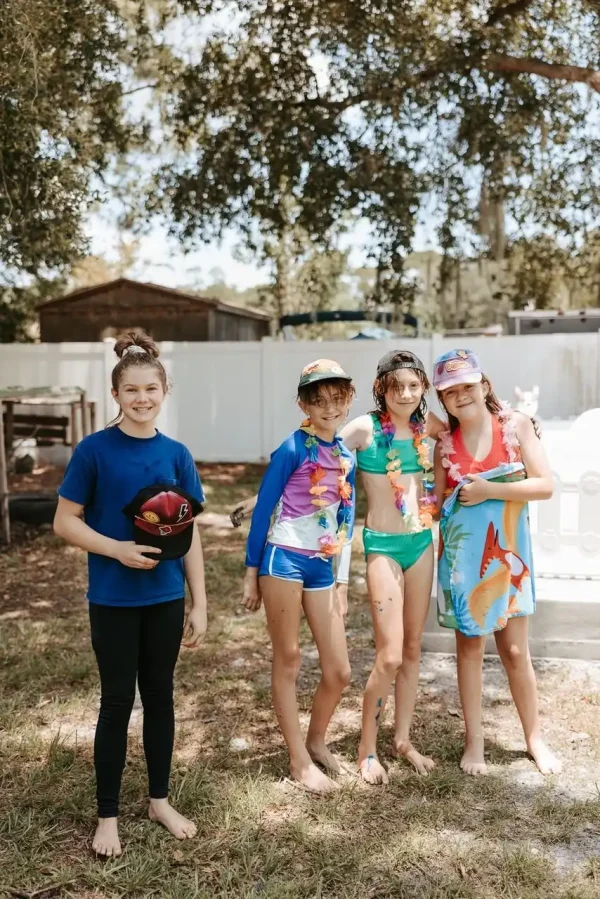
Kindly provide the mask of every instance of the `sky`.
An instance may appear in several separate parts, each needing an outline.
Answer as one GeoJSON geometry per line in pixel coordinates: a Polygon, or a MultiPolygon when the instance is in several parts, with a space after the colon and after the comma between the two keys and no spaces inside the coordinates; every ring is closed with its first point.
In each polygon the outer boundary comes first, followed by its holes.
{"type": "MultiPolygon", "coordinates": [[[[139,260],[128,273],[130,277],[171,287],[201,288],[222,278],[228,285],[241,290],[268,282],[270,274],[268,269],[250,260],[243,262],[236,258],[236,233],[230,230],[222,244],[210,244],[195,252],[185,253],[177,240],[169,236],[166,223],[156,222],[149,234],[140,238],[139,260]]],[[[132,235],[123,235],[117,226],[118,210],[108,202],[102,209],[88,216],[86,229],[90,242],[90,253],[115,262],[118,257],[118,246],[120,237],[132,239],[132,235]]],[[[357,268],[369,264],[364,248],[369,239],[369,230],[366,222],[360,222],[341,242],[341,247],[350,249],[349,263],[351,268],[357,268]]],[[[432,215],[426,215],[424,222],[418,226],[414,246],[414,250],[438,249],[435,233],[435,223],[432,215]]]]}

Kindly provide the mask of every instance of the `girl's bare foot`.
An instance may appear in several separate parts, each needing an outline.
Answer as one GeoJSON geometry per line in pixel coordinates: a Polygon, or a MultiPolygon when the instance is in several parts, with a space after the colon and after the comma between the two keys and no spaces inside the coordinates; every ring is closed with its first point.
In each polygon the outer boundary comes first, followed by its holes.
{"type": "Polygon", "coordinates": [[[339,787],[331,780],[311,762],[306,765],[290,765],[290,771],[292,778],[305,788],[308,791],[317,794],[323,794],[331,792],[339,787]]]}
{"type": "Polygon", "coordinates": [[[483,737],[478,737],[467,740],[464,753],[460,762],[460,766],[464,773],[474,776],[485,776],[488,772],[484,756],[484,741],[483,737]]]}
{"type": "Polygon", "coordinates": [[[339,774],[342,772],[342,767],[339,762],[331,752],[324,741],[320,743],[307,743],[306,748],[313,762],[319,764],[332,773],[339,774]]]}
{"type": "Polygon", "coordinates": [[[197,829],[194,823],[179,813],[169,804],[168,799],[151,799],[148,812],[150,820],[162,824],[176,839],[181,840],[192,838],[196,835],[197,829]]]}
{"type": "Polygon", "coordinates": [[[562,762],[556,757],[542,740],[537,740],[531,742],[528,746],[528,753],[536,764],[540,772],[544,775],[557,774],[562,771],[562,762]]]}
{"type": "Polygon", "coordinates": [[[382,784],[384,785],[389,783],[389,777],[386,770],[381,764],[375,755],[371,754],[366,757],[358,762],[360,775],[365,782],[374,785],[382,784]]]}
{"type": "Polygon", "coordinates": [[[395,740],[393,744],[392,753],[394,757],[398,758],[403,757],[414,767],[418,774],[425,776],[436,766],[434,760],[419,753],[409,740],[395,740]]]}
{"type": "Polygon", "coordinates": [[[99,856],[107,858],[121,856],[122,849],[118,834],[118,817],[111,817],[109,818],[99,818],[97,827],[92,844],[93,851],[99,856]]]}

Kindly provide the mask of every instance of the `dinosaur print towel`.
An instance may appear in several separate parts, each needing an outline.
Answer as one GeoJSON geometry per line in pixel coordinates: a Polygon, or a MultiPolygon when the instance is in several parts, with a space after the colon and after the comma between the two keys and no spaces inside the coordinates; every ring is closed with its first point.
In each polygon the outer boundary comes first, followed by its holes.
{"type": "MultiPolygon", "coordinates": [[[[444,502],[441,516],[438,561],[438,621],[441,626],[456,629],[468,636],[488,635],[505,627],[509,618],[533,614],[535,607],[535,591],[528,507],[524,502],[489,500],[475,506],[462,506],[457,498],[465,479],[444,502]]],[[[522,480],[527,476],[522,462],[503,464],[480,474],[485,479],[504,482],[522,480]]]]}

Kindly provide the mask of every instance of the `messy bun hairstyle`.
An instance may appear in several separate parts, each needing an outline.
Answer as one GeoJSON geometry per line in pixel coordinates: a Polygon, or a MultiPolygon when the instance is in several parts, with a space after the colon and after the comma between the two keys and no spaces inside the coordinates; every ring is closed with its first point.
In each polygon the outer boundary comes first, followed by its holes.
{"type": "MultiPolygon", "coordinates": [[[[114,350],[119,360],[112,371],[111,381],[113,390],[117,392],[126,371],[133,367],[152,367],[158,372],[160,383],[166,395],[168,391],[168,379],[166,371],[159,359],[159,350],[153,340],[144,332],[130,331],[118,337],[115,343],[114,350]]],[[[119,424],[122,419],[122,414],[119,410],[119,415],[106,426],[108,427],[119,424]]]]}

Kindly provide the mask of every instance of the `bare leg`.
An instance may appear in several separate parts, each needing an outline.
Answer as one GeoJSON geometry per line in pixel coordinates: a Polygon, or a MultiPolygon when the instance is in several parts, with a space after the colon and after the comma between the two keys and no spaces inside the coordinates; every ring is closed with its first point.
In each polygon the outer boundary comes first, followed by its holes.
{"type": "Polygon", "coordinates": [[[468,637],[456,630],[458,684],[466,731],[466,742],[465,749],[460,765],[465,773],[473,775],[486,775],[487,771],[484,755],[484,741],[482,723],[482,665],[485,648],[485,637],[468,637]]]}
{"type": "Polygon", "coordinates": [[[296,694],[296,682],[300,665],[299,626],[302,603],[302,584],[266,576],[259,579],[273,651],[272,674],[272,693],[275,712],[290,755],[290,774],[311,792],[326,792],[334,788],[334,784],[314,765],[306,748],[301,732],[296,694]]]}
{"type": "Polygon", "coordinates": [[[419,774],[426,775],[435,765],[433,760],[420,754],[410,742],[410,731],[417,694],[421,651],[421,642],[430,602],[433,573],[433,547],[429,547],[412,567],[404,571],[404,609],[403,616],[404,634],[402,664],[395,681],[395,719],[394,754],[403,757],[412,764],[419,774]]]}
{"type": "Polygon", "coordinates": [[[390,688],[402,663],[403,625],[403,574],[401,568],[387,555],[370,554],[367,558],[367,581],[375,636],[376,650],[375,664],[368,680],[363,699],[362,731],[358,757],[358,763],[361,775],[366,782],[371,784],[388,783],[387,773],[377,758],[377,736],[380,720],[384,711],[390,688]]]}
{"type": "Polygon", "coordinates": [[[507,674],[511,691],[522,725],[528,751],[543,775],[558,773],[562,770],[562,764],[547,747],[542,737],[539,719],[538,708],[537,686],[528,646],[528,618],[524,616],[510,619],[504,629],[495,634],[497,648],[507,674]]]}
{"type": "Polygon", "coordinates": [[[325,591],[305,591],[303,597],[303,607],[318,649],[321,669],[321,678],[313,699],[310,723],[306,741],[306,747],[312,759],[335,773],[340,773],[342,767],[327,747],[325,739],[327,729],[344,689],[350,682],[351,673],[345,634],[344,619],[335,586],[325,591]]]}

